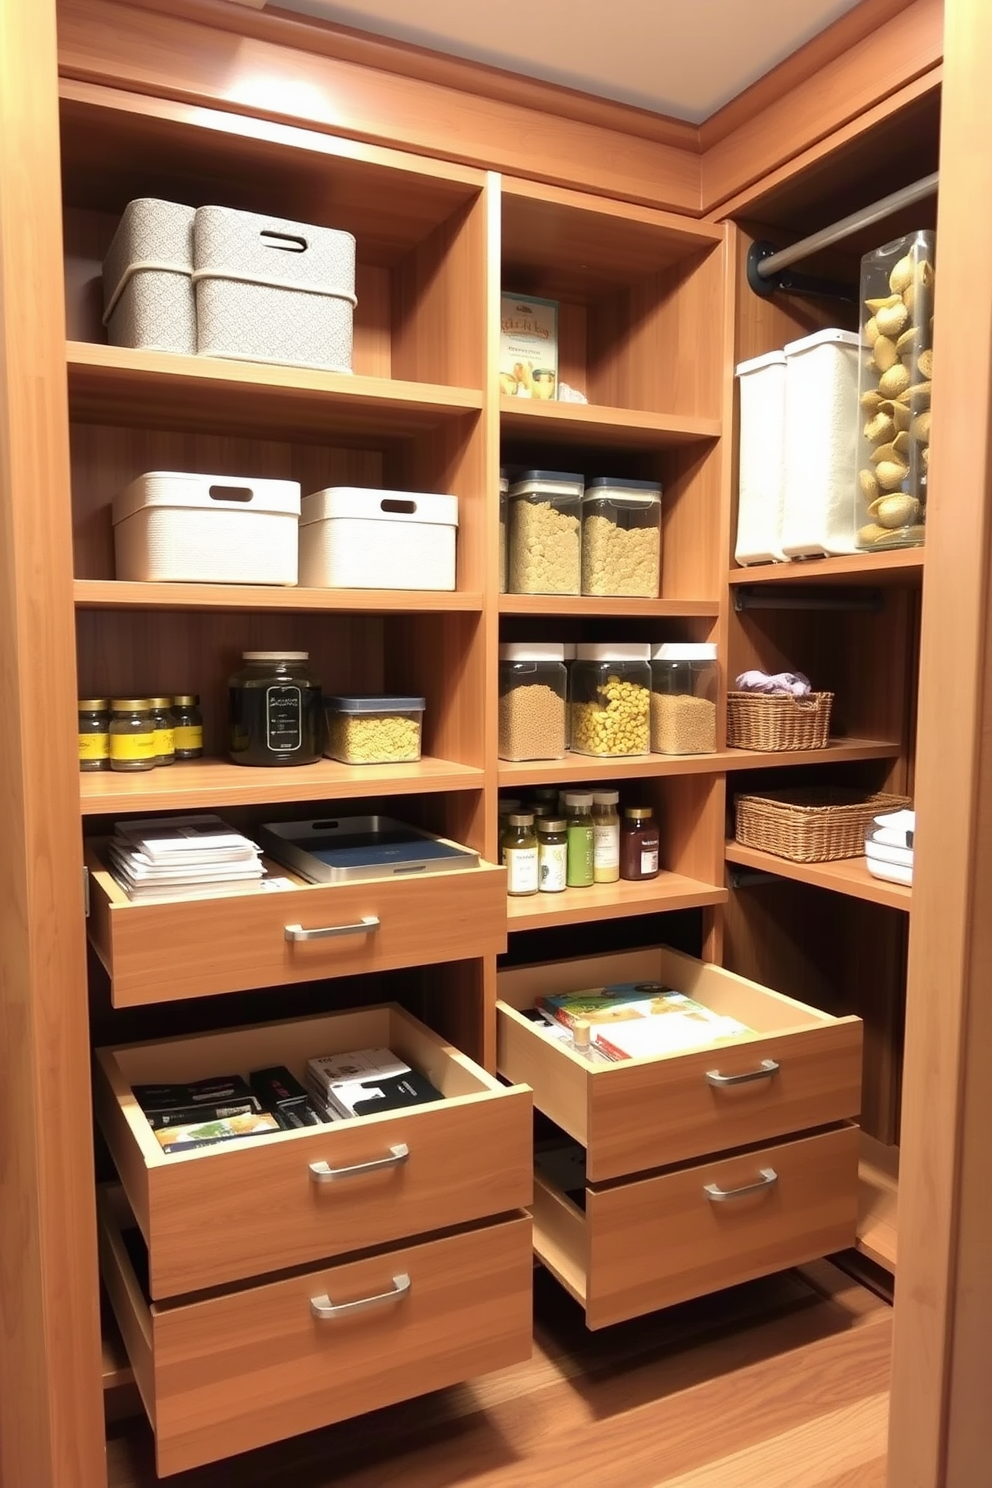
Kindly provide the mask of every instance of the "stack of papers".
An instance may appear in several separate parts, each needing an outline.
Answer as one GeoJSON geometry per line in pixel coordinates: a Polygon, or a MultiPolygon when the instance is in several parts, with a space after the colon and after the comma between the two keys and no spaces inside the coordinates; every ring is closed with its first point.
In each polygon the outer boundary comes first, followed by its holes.
{"type": "Polygon", "coordinates": [[[915,812],[910,809],[876,816],[866,835],[866,864],[870,873],[878,879],[911,886],[913,879],[915,812]]]}
{"type": "Polygon", "coordinates": [[[183,817],[167,817],[117,823],[108,850],[110,871],[133,900],[210,897],[257,890],[265,873],[259,848],[216,815],[202,814],[183,817]]]}

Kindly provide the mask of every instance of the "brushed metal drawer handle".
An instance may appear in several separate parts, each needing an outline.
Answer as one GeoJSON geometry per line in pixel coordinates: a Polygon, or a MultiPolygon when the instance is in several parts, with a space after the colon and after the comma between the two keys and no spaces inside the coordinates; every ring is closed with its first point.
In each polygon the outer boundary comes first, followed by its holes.
{"type": "Polygon", "coordinates": [[[371,933],[380,927],[380,919],[376,916],[363,916],[358,922],[312,929],[305,929],[299,924],[285,926],[285,940],[292,942],[300,942],[352,935],[371,933]]]}
{"type": "Polygon", "coordinates": [[[313,1162],[308,1166],[312,1181],[317,1184],[325,1184],[364,1173],[382,1169],[398,1167],[406,1163],[409,1157],[409,1146],[403,1142],[390,1147],[390,1156],[344,1167],[332,1168],[324,1161],[313,1162]]]}
{"type": "Polygon", "coordinates": [[[378,1305],[398,1301],[411,1291],[411,1280],[408,1274],[403,1273],[393,1277],[391,1290],[373,1296],[342,1304],[333,1304],[327,1294],[310,1299],[310,1310],[313,1317],[320,1320],[334,1320],[378,1305]]]}
{"type": "Polygon", "coordinates": [[[777,1184],[778,1176],[775,1170],[771,1168],[763,1168],[759,1170],[761,1176],[758,1182],[727,1190],[720,1188],[716,1183],[704,1184],[704,1193],[711,1202],[724,1202],[766,1190],[777,1184]]]}
{"type": "Polygon", "coordinates": [[[706,1071],[706,1079],[710,1084],[719,1088],[743,1084],[765,1079],[769,1079],[781,1070],[779,1063],[772,1059],[764,1059],[758,1068],[744,1073],[725,1075],[716,1070],[706,1071]]]}

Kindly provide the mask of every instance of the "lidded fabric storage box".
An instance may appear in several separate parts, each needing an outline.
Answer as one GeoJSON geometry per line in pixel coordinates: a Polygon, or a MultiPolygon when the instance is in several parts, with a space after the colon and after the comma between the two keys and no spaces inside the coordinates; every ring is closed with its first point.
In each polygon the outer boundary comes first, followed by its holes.
{"type": "Polygon", "coordinates": [[[782,549],[789,558],[851,553],[855,552],[855,464],[860,426],[858,401],[859,335],[839,329],[826,329],[786,345],[785,488],[782,528],[782,549]]]}
{"type": "Polygon", "coordinates": [[[194,230],[194,273],[198,353],[210,356],[307,367],[346,373],[352,370],[355,263],[355,240],[351,233],[208,205],[196,211],[194,230]]]}
{"type": "Polygon", "coordinates": [[[785,560],[781,539],[785,483],[785,413],[786,359],[784,351],[774,351],[741,363],[736,368],[740,399],[738,516],[735,558],[740,566],[785,560]]]}
{"type": "Polygon", "coordinates": [[[103,262],[104,321],[111,345],[194,355],[197,349],[196,314],[192,280],[194,209],[185,205],[149,198],[130,201],[125,210],[103,262]]]}
{"type": "Polygon", "coordinates": [[[302,501],[300,535],[300,582],[308,587],[453,591],[456,583],[456,532],[458,524],[458,500],[456,496],[336,486],[308,495],[302,501]]]}
{"type": "Polygon", "coordinates": [[[174,472],[150,472],[136,479],[114,499],[113,510],[117,579],[126,581],[293,585],[297,583],[300,485],[293,481],[174,472]]]}

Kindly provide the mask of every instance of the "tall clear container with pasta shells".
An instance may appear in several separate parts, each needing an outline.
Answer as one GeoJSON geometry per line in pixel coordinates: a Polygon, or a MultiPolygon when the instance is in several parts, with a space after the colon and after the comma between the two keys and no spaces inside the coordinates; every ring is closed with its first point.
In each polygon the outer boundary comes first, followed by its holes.
{"type": "Polygon", "coordinates": [[[863,430],[859,447],[857,543],[861,550],[872,551],[920,545],[925,541],[933,352],[933,327],[935,280],[935,232],[922,230],[885,244],[861,260],[861,324],[862,358],[859,390],[863,430]]]}

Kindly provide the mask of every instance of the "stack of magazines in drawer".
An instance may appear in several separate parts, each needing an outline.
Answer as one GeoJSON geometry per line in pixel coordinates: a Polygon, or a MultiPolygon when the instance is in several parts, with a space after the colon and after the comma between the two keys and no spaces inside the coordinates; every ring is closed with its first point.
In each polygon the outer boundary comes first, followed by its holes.
{"type": "Polygon", "coordinates": [[[913,879],[915,812],[911,809],[875,816],[866,834],[865,845],[866,864],[870,873],[877,878],[911,887],[913,879]]]}
{"type": "Polygon", "coordinates": [[[132,900],[212,897],[258,889],[265,873],[259,848],[216,815],[199,815],[117,822],[107,850],[112,873],[132,900]]]}
{"type": "Polygon", "coordinates": [[[654,982],[614,984],[570,994],[539,997],[536,1010],[544,1034],[570,1046],[577,1053],[594,1061],[618,1062],[632,1058],[670,1054],[754,1036],[752,1031],[736,1019],[714,1011],[683,993],[654,982]]]}

